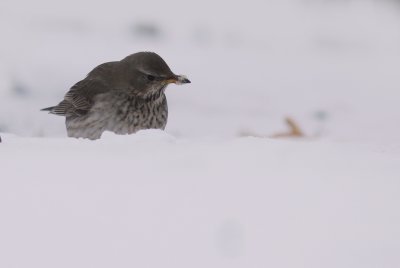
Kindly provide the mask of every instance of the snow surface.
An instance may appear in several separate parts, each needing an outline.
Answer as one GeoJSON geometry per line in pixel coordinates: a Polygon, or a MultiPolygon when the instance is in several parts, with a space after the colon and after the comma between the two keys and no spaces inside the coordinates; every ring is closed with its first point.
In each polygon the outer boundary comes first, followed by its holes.
{"type": "Polygon", "coordinates": [[[237,138],[225,140],[191,140],[177,139],[159,130],[150,130],[127,136],[108,134],[96,142],[59,138],[19,138],[6,135],[1,146],[0,161],[3,175],[0,181],[0,238],[0,267],[328,267],[397,267],[400,263],[400,217],[399,212],[400,180],[400,157],[371,149],[344,144],[311,140],[293,141],[259,138],[237,138]]]}
{"type": "Polygon", "coordinates": [[[400,5],[395,1],[353,0],[187,1],[180,0],[158,1],[52,1],[48,0],[26,1],[2,0],[0,7],[0,171],[0,268],[177,267],[259,267],[400,268],[400,75],[400,5]],[[106,132],[101,140],[93,141],[66,138],[63,118],[39,112],[40,108],[56,104],[70,87],[99,63],[119,59],[141,50],[156,51],[166,60],[174,72],[187,75],[193,84],[180,87],[171,86],[167,89],[169,119],[166,131],[149,130],[125,137],[106,132]],[[293,117],[307,136],[301,139],[272,139],[268,136],[286,131],[285,116],[293,117]]]}

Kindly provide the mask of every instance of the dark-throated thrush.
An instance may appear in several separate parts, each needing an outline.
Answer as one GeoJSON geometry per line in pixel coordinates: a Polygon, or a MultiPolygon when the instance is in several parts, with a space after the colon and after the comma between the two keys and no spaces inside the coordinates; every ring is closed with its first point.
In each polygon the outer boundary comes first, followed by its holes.
{"type": "Polygon", "coordinates": [[[78,138],[99,139],[104,131],[111,131],[117,134],[130,134],[143,129],[164,129],[167,123],[168,111],[167,101],[164,92],[168,84],[173,83],[178,84],[191,83],[185,76],[174,74],[163,59],[154,52],[140,52],[128,56],[120,61],[108,62],[100,65],[93,69],[85,78],[74,85],[66,94],[61,102],[57,106],[41,109],[57,115],[65,116],[68,136],[78,138]]]}

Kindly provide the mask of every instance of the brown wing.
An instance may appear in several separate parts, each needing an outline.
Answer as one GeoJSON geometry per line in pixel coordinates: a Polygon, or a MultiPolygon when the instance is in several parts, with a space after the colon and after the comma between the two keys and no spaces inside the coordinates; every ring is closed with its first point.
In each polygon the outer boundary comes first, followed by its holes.
{"type": "Polygon", "coordinates": [[[73,86],[66,94],[63,101],[62,101],[49,112],[59,115],[70,116],[81,116],[86,114],[91,108],[93,104],[93,100],[96,95],[109,91],[109,85],[102,80],[96,79],[92,79],[86,78],[73,86]]]}
{"type": "Polygon", "coordinates": [[[67,116],[81,116],[86,114],[91,108],[93,104],[94,97],[99,94],[109,91],[112,87],[112,74],[115,66],[118,62],[108,62],[98,66],[90,72],[86,78],[82,80],[77,83],[68,91],[64,97],[64,100],[60,102],[57,106],[47,108],[42,110],[49,111],[53,114],[67,116]]]}

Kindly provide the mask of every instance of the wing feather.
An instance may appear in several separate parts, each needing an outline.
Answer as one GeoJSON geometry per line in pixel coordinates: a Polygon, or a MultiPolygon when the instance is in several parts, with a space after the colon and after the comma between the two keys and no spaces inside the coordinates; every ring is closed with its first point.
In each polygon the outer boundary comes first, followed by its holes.
{"type": "Polygon", "coordinates": [[[93,104],[94,97],[99,94],[104,93],[112,89],[112,75],[113,69],[118,62],[108,62],[98,66],[90,72],[86,78],[80,81],[73,86],[71,88],[65,95],[63,100],[56,106],[49,108],[50,112],[57,115],[72,116],[81,116],[86,114],[91,108],[93,104]]]}

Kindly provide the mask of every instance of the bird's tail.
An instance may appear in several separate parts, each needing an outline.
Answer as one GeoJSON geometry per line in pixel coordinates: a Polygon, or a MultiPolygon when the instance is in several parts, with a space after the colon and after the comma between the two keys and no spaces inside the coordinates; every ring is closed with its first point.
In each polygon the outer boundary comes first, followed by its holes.
{"type": "Polygon", "coordinates": [[[41,109],[41,111],[46,111],[50,113],[51,114],[59,115],[61,116],[65,116],[67,111],[68,106],[68,102],[64,101],[63,101],[58,104],[58,105],[41,109]]]}
{"type": "Polygon", "coordinates": [[[52,113],[54,109],[56,106],[51,106],[53,107],[49,107],[41,109],[40,111],[47,111],[51,113],[52,113]]]}

